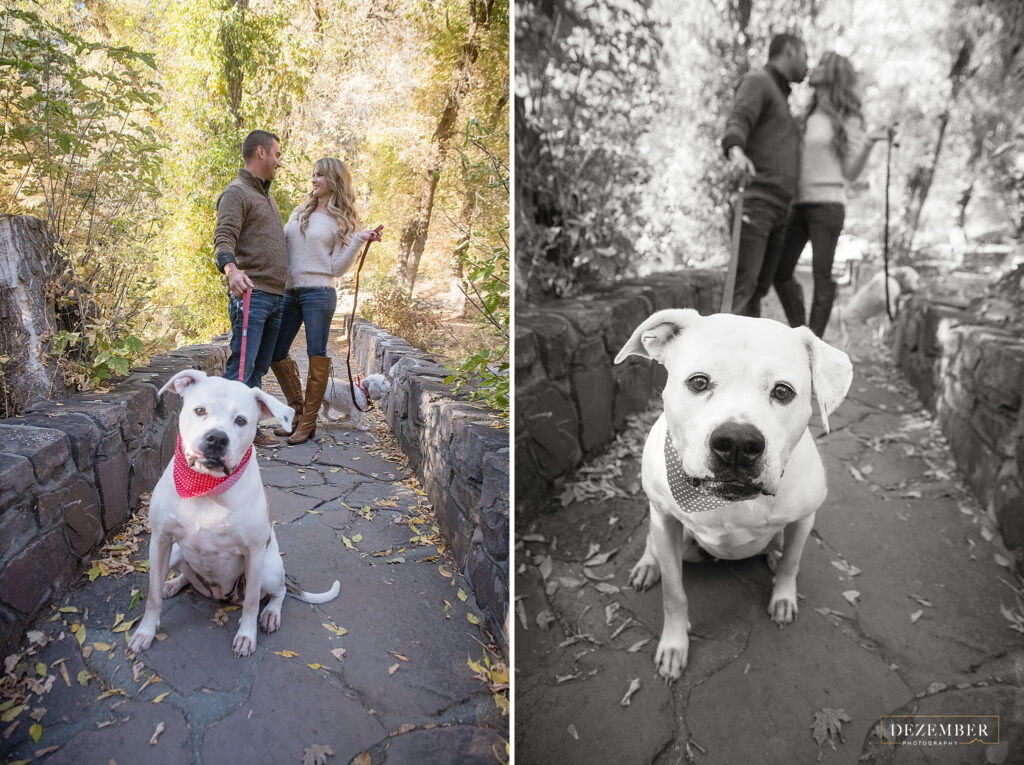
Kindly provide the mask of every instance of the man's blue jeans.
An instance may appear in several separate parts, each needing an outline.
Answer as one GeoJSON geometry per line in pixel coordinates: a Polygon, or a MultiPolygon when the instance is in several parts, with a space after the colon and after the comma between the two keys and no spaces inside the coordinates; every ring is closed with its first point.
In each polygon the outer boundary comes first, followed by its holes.
{"type": "MultiPolygon", "coordinates": [[[[281,305],[284,297],[253,289],[251,294],[247,333],[244,383],[250,387],[261,387],[262,379],[269,369],[281,322],[281,305]]],[[[243,300],[229,294],[229,313],[232,331],[230,346],[231,353],[226,366],[225,378],[236,380],[239,378],[243,317],[243,300]]]]}
{"type": "Polygon", "coordinates": [[[281,325],[272,361],[277,362],[288,356],[290,348],[301,326],[305,324],[306,348],[307,356],[326,356],[330,328],[337,304],[337,295],[333,287],[300,287],[286,290],[283,301],[281,325]]]}

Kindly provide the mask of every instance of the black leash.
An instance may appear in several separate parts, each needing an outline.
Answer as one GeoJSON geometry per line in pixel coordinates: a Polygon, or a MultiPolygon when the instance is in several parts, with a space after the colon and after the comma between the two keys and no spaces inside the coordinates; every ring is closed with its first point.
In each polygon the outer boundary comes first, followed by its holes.
{"type": "Polygon", "coordinates": [[[883,240],[883,260],[886,314],[891,322],[895,319],[890,302],[889,277],[889,237],[890,215],[890,194],[891,160],[892,149],[894,145],[895,128],[890,126],[887,130],[887,140],[884,214],[885,218],[883,240]]]}

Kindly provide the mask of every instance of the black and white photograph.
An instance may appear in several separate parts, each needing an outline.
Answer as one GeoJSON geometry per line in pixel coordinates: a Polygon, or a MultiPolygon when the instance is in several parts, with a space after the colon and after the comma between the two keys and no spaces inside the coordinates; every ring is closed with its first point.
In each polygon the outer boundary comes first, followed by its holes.
{"type": "Polygon", "coordinates": [[[521,0],[514,12],[515,258],[513,751],[516,763],[1024,763],[1024,521],[1024,387],[1024,204],[1024,5],[992,0],[608,0],[521,0]]]}

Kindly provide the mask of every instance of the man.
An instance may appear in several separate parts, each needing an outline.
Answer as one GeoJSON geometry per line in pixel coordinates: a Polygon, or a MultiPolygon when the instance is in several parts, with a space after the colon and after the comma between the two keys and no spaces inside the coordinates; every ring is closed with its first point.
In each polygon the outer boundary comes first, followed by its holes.
{"type": "Polygon", "coordinates": [[[727,121],[722,145],[730,164],[730,177],[743,188],[743,218],[741,227],[733,312],[742,315],[760,317],[760,301],[771,285],[783,238],[789,203],[795,192],[798,174],[800,134],[789,108],[790,83],[802,82],[807,72],[806,46],[798,37],[786,33],[774,36],[769,48],[769,61],[763,69],[750,72],[742,78],[737,88],[734,105],[727,121]]]}
{"type": "MultiPolygon", "coordinates": [[[[243,318],[243,297],[247,289],[251,289],[243,382],[250,387],[260,387],[263,376],[269,369],[281,319],[280,309],[288,273],[287,249],[282,223],[276,202],[268,190],[281,163],[281,147],[277,136],[264,130],[254,130],[244,140],[242,150],[244,166],[219,197],[217,203],[218,213],[214,239],[217,266],[226,276],[229,293],[229,311],[232,333],[225,377],[239,380],[243,318]]],[[[259,445],[276,445],[278,440],[259,432],[254,442],[259,445]]]]}

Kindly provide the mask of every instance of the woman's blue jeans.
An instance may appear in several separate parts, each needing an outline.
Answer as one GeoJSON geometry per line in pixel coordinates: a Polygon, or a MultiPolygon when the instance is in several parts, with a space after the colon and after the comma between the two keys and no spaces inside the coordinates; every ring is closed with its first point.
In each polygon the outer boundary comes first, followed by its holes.
{"type": "Polygon", "coordinates": [[[292,344],[299,331],[300,326],[305,325],[306,349],[308,356],[326,356],[330,328],[337,304],[337,295],[333,287],[305,287],[286,290],[283,300],[281,315],[281,324],[272,360],[276,363],[288,356],[292,344]]]}

